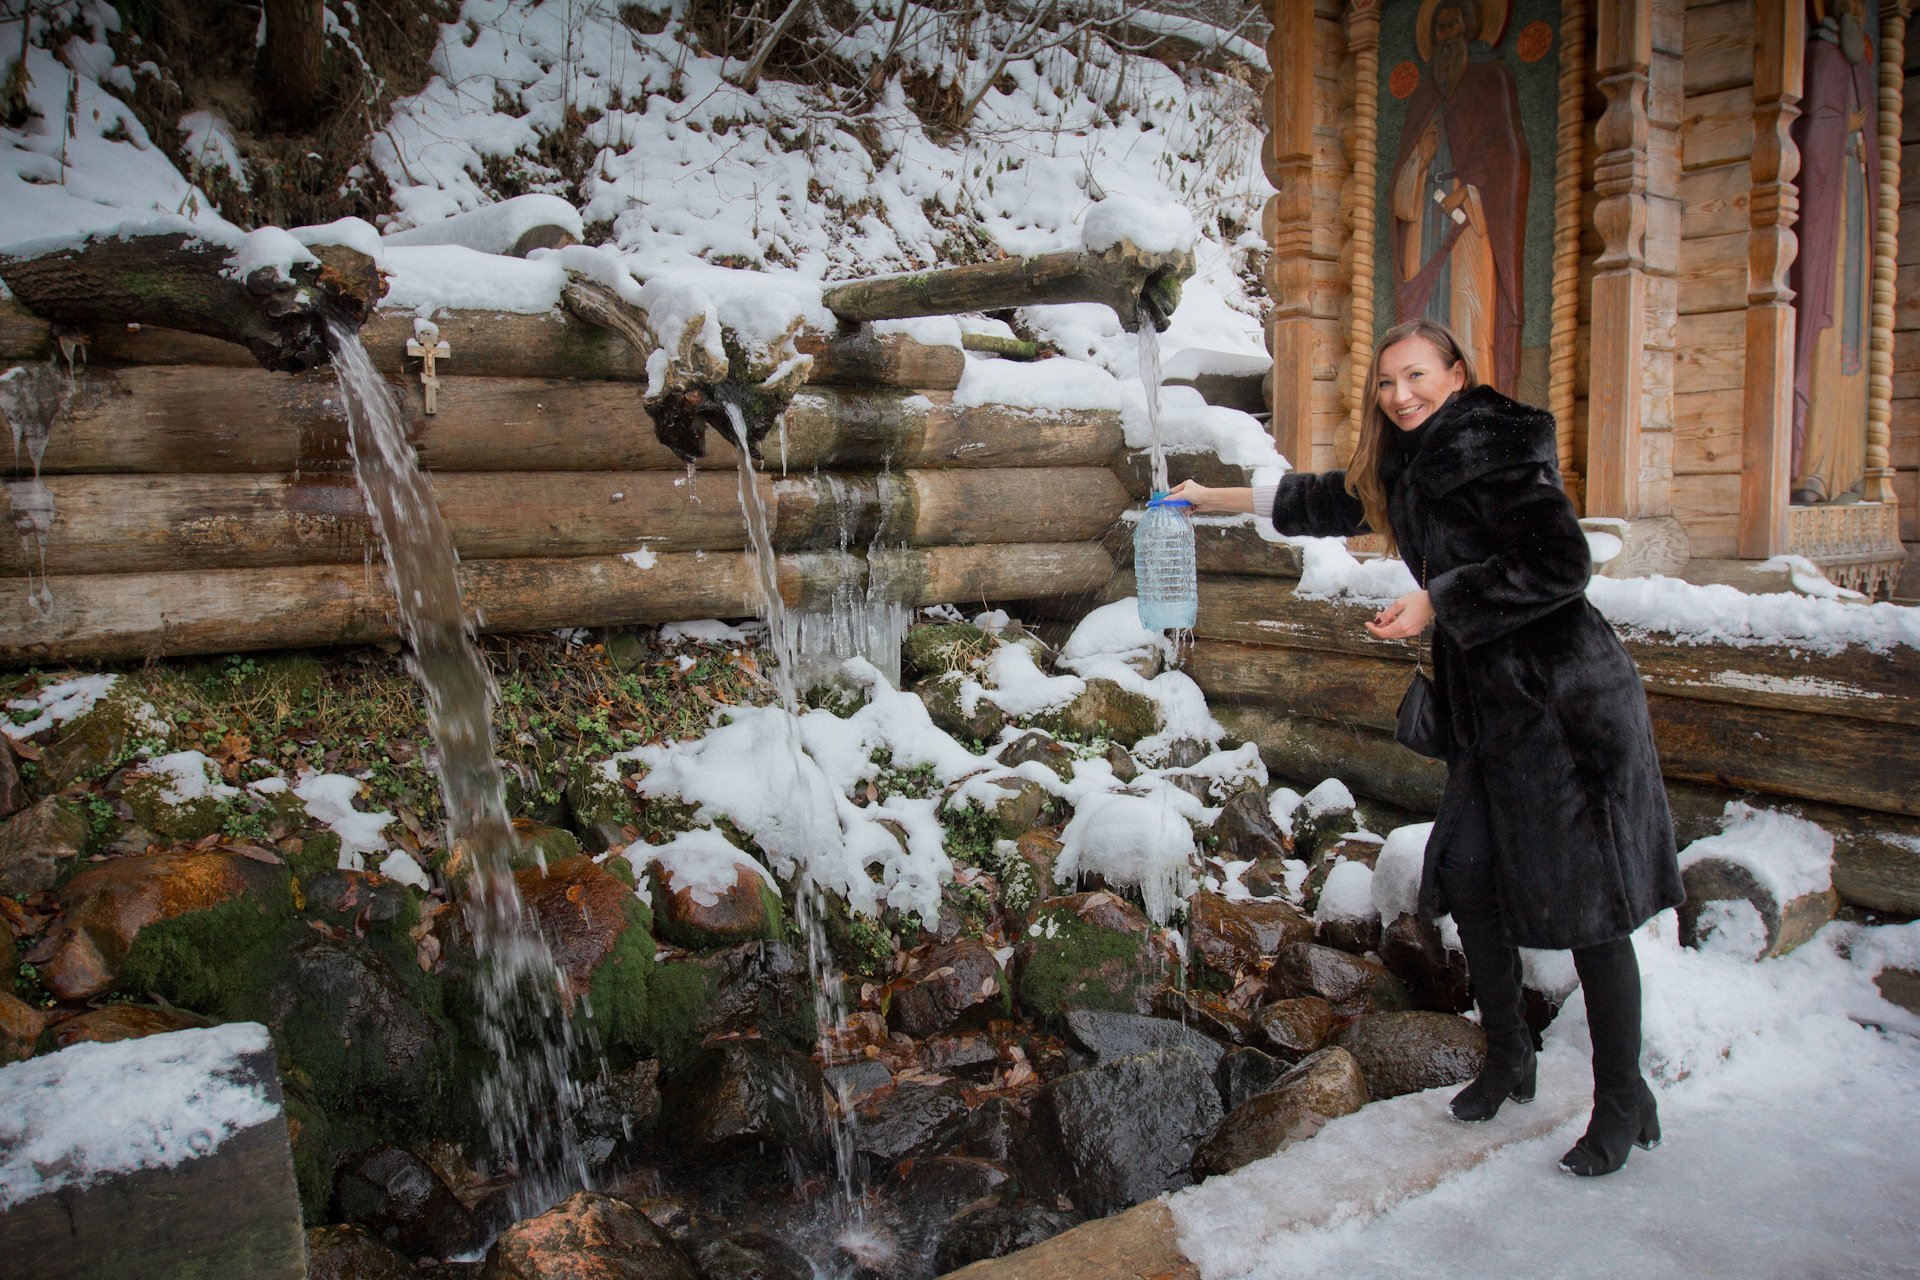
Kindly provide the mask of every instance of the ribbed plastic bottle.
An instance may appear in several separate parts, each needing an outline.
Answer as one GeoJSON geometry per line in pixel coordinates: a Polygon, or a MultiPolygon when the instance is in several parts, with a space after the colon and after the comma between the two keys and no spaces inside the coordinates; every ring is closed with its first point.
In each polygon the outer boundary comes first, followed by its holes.
{"type": "Polygon", "coordinates": [[[1137,608],[1142,627],[1156,631],[1192,629],[1197,617],[1197,584],[1194,537],[1190,519],[1191,501],[1167,498],[1165,491],[1155,491],[1133,534],[1137,608]]]}

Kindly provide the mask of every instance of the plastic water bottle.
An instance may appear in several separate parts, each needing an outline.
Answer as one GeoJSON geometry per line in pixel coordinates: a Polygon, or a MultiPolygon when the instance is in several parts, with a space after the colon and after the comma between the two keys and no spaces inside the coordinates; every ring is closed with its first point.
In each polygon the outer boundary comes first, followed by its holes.
{"type": "Polygon", "coordinates": [[[1197,581],[1194,537],[1190,521],[1191,501],[1167,498],[1165,491],[1155,491],[1133,534],[1137,608],[1142,627],[1156,631],[1192,629],[1197,617],[1197,581]]]}

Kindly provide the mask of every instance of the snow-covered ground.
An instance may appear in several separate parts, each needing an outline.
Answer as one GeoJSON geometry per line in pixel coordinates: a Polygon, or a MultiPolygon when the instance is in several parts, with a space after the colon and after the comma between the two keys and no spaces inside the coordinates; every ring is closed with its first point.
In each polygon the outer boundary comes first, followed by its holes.
{"type": "Polygon", "coordinates": [[[1556,1161],[1585,1128],[1590,1089],[1584,1004],[1575,997],[1548,1031],[1537,1100],[1526,1108],[1509,1104],[1485,1126],[1460,1126],[1445,1115],[1450,1088],[1380,1102],[1330,1124],[1308,1143],[1171,1197],[1183,1247],[1208,1280],[1408,1275],[1431,1280],[1590,1280],[1653,1277],[1730,1280],[1920,1276],[1920,1020],[1880,999],[1869,978],[1894,948],[1908,965],[1920,943],[1920,925],[1869,931],[1838,923],[1788,957],[1757,964],[1677,945],[1669,912],[1636,937],[1646,989],[1645,1060],[1659,1100],[1665,1142],[1605,1179],[1582,1180],[1559,1173],[1556,1161]]]}

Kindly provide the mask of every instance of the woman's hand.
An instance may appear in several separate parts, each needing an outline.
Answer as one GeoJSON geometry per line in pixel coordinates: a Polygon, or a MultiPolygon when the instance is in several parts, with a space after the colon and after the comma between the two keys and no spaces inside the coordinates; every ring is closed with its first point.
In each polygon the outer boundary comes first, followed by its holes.
{"type": "Polygon", "coordinates": [[[1401,596],[1364,625],[1369,633],[1380,639],[1407,639],[1419,637],[1434,618],[1435,612],[1427,591],[1423,589],[1401,596]]]}
{"type": "Polygon", "coordinates": [[[1190,479],[1181,482],[1168,492],[1168,499],[1191,501],[1196,513],[1251,513],[1253,509],[1252,488],[1210,488],[1190,479]]]}

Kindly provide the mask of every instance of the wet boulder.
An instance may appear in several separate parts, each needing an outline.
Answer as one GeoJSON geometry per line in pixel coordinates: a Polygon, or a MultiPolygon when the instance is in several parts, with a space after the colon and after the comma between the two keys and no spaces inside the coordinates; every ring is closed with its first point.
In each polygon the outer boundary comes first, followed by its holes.
{"type": "Polygon", "coordinates": [[[992,950],[975,938],[962,938],[908,959],[909,968],[893,985],[886,1013],[889,1027],[916,1040],[959,1028],[981,1026],[991,1016],[1004,1016],[1010,1010],[1005,976],[992,950]]]}
{"type": "Polygon", "coordinates": [[[1294,855],[1313,863],[1322,859],[1321,854],[1339,837],[1354,830],[1358,820],[1356,804],[1351,791],[1337,779],[1329,778],[1308,792],[1293,810],[1291,820],[1294,855]]]}
{"type": "Polygon", "coordinates": [[[1074,752],[1051,735],[1035,729],[1001,747],[996,758],[1001,765],[1011,768],[1022,763],[1038,762],[1064,780],[1072,776],[1077,759],[1074,752]]]}
{"type": "Polygon", "coordinates": [[[503,1232],[488,1251],[479,1280],[700,1280],[691,1262],[678,1245],[641,1212],[625,1202],[600,1193],[581,1190],[540,1216],[516,1223],[503,1232]]]}
{"type": "MultiPolygon", "coordinates": [[[[115,984],[144,930],[185,917],[206,915],[209,946],[224,942],[216,954],[174,957],[197,973],[188,986],[218,985],[224,981],[217,970],[232,962],[232,952],[254,940],[261,927],[286,917],[291,908],[289,873],[274,855],[210,850],[154,854],[106,861],[81,872],[58,891],[62,915],[34,955],[44,983],[60,1000],[81,1000],[103,993],[115,984]]],[[[170,1001],[193,1004],[211,992],[166,991],[170,1001]]]]}
{"type": "Polygon", "coordinates": [[[1407,1008],[1410,1002],[1402,984],[1381,963],[1315,943],[1295,943],[1280,947],[1268,976],[1269,989],[1282,998],[1313,994],[1325,1000],[1343,1017],[1364,1012],[1407,1008]]]}
{"type": "Polygon", "coordinates": [[[682,1244],[703,1280],[814,1280],[818,1273],[805,1257],[787,1243],[764,1231],[740,1231],[728,1224],[717,1224],[714,1233],[695,1232],[682,1244]]]}
{"type": "Polygon", "coordinates": [[[852,1134],[856,1154],[870,1175],[919,1157],[944,1153],[955,1144],[966,1127],[969,1109],[955,1088],[944,1086],[906,1084],[876,1093],[857,1107],[852,1134]]]}
{"type": "Polygon", "coordinates": [[[1318,911],[1325,885],[1338,867],[1349,864],[1372,871],[1384,845],[1378,840],[1349,835],[1323,844],[1309,867],[1300,889],[1301,897],[1309,911],[1318,911]]]}
{"type": "MultiPolygon", "coordinates": [[[[727,873],[693,877],[656,859],[644,868],[649,882],[655,933],[667,940],[698,952],[758,939],[778,939],[784,925],[784,912],[779,892],[764,871],[744,853],[738,853],[727,873]]],[[[726,842],[717,833],[711,837],[715,845],[726,842]]]]}
{"type": "Polygon", "coordinates": [[[934,1256],[935,1269],[942,1275],[979,1261],[998,1258],[1041,1243],[1079,1224],[1080,1218],[1057,1207],[1024,1198],[1004,1203],[991,1201],[964,1209],[946,1224],[934,1256]]]}
{"type": "Polygon", "coordinates": [[[1068,1036],[1086,1057],[1089,1065],[1103,1065],[1128,1057],[1179,1047],[1192,1052],[1211,1075],[1226,1053],[1225,1045],[1184,1024],[1170,1019],[1101,1010],[1072,1010],[1065,1017],[1068,1036]]]}
{"type": "Polygon", "coordinates": [[[1477,1074],[1486,1054],[1486,1036],[1476,1024],[1454,1014],[1409,1010],[1364,1014],[1335,1034],[1333,1042],[1353,1055],[1367,1081],[1369,1093],[1376,1098],[1386,1098],[1469,1081],[1477,1074]]]}
{"type": "Polygon", "coordinates": [[[1153,1013],[1162,1018],[1170,1018],[1192,1028],[1222,1045],[1246,1045],[1260,1043],[1260,1034],[1250,1011],[1221,994],[1189,987],[1183,990],[1168,988],[1158,994],[1153,1013]]]}
{"type": "Polygon", "coordinates": [[[306,1230],[307,1280],[415,1280],[417,1273],[407,1258],[356,1224],[336,1224],[306,1230]]]}
{"type": "Polygon", "coordinates": [[[23,898],[54,887],[64,869],[74,864],[84,854],[89,832],[85,819],[65,802],[50,797],[17,812],[0,825],[0,896],[23,898]]]}
{"type": "Polygon", "coordinates": [[[1291,1063],[1274,1057],[1256,1048],[1242,1047],[1230,1051],[1215,1072],[1216,1083],[1219,1087],[1225,1109],[1230,1113],[1252,1098],[1272,1088],[1291,1068],[1291,1063]]]}
{"type": "Polygon", "coordinates": [[[1281,902],[1234,901],[1214,892],[1197,892],[1191,902],[1188,935],[1189,951],[1198,963],[1229,982],[1261,966],[1285,944],[1313,940],[1314,924],[1291,905],[1281,902]]]}
{"type": "Polygon", "coordinates": [[[850,1061],[837,1063],[823,1069],[823,1079],[829,1094],[842,1109],[852,1109],[877,1092],[893,1087],[893,1074],[886,1064],[876,1059],[856,1058],[850,1061]]]}
{"type": "Polygon", "coordinates": [[[784,941],[759,941],[694,955],[665,958],[651,968],[647,981],[644,1039],[650,1050],[675,1061],[708,1038],[753,1033],[795,1045],[810,1045],[817,1036],[812,981],[804,953],[784,941]]]}
{"type": "Polygon", "coordinates": [[[214,1025],[213,1020],[189,1011],[169,1007],[134,1004],[114,1004],[85,1012],[49,1026],[43,1042],[43,1051],[53,1051],[80,1043],[111,1043],[187,1029],[214,1025]]]}
{"type": "Polygon", "coordinates": [[[1333,1006],[1319,996],[1303,996],[1277,1000],[1261,1008],[1254,1017],[1270,1050],[1289,1062],[1296,1062],[1322,1048],[1333,1032],[1337,1019],[1333,1006]]]}
{"type": "Polygon", "coordinates": [[[983,1032],[932,1035],[922,1042],[922,1066],[926,1071],[938,1074],[975,1075],[987,1074],[997,1067],[1001,1059],[999,1050],[991,1036],[983,1032]]]}
{"type": "Polygon", "coordinates": [[[604,1044],[631,1050],[644,1041],[650,1008],[648,986],[654,967],[655,942],[650,931],[651,915],[626,882],[584,855],[552,864],[544,874],[535,867],[514,873],[524,907],[539,926],[562,973],[570,1000],[587,995],[604,1044]]]}
{"type": "Polygon", "coordinates": [[[46,1024],[45,1014],[8,992],[0,989],[0,1066],[4,1066],[33,1056],[46,1024]]]}
{"type": "Polygon", "coordinates": [[[1159,729],[1159,711],[1152,700],[1104,677],[1086,679],[1084,689],[1065,707],[1048,718],[1048,727],[1060,734],[1082,739],[1107,739],[1130,748],[1159,729]]]}
{"type": "Polygon", "coordinates": [[[336,1174],[334,1207],[341,1220],[358,1225],[380,1241],[409,1257],[445,1257],[477,1249],[485,1240],[485,1226],[468,1211],[431,1166],[408,1150],[383,1144],[349,1162],[336,1174]]]}
{"type": "Polygon", "coordinates": [[[1035,1106],[1034,1126],[1063,1154],[1064,1191],[1078,1208],[1091,1215],[1104,1216],[1189,1183],[1193,1151],[1217,1127],[1223,1111],[1207,1064],[1189,1048],[1177,1047],[1120,1058],[1060,1077],[1044,1088],[1035,1106]]]}
{"type": "Polygon", "coordinates": [[[1209,1177],[1235,1170],[1314,1136],[1328,1121],[1358,1110],[1370,1100],[1365,1078],[1356,1060],[1342,1048],[1328,1047],[1304,1059],[1266,1091],[1255,1096],[1230,1112],[1196,1153],[1193,1168],[1196,1177],[1209,1177]]]}
{"type": "Polygon", "coordinates": [[[1005,713],[985,697],[968,698],[963,692],[965,677],[952,672],[923,680],[913,688],[914,694],[922,701],[934,726],[961,741],[988,742],[995,740],[1006,721],[1005,713]]]}
{"type": "Polygon", "coordinates": [[[1152,1010],[1156,993],[1172,979],[1177,963],[1140,910],[1113,893],[1101,891],[1045,900],[1034,906],[1031,921],[1015,952],[1016,997],[1020,1007],[1034,1017],[1056,1020],[1075,1008],[1107,1009],[1145,1014],[1152,1010]]]}
{"type": "Polygon", "coordinates": [[[266,994],[267,1019],[286,1048],[288,1064],[301,1068],[321,1092],[326,1110],[350,1113],[368,1109],[389,1118],[417,1122],[417,1109],[468,1083],[445,1078],[448,1065],[444,1029],[385,953],[362,941],[313,932],[292,944],[282,976],[266,994]]]}
{"type": "Polygon", "coordinates": [[[943,1222],[970,1206],[992,1199],[1011,1183],[1012,1173],[1008,1162],[969,1156],[939,1155],[916,1160],[902,1176],[897,1193],[898,1202],[908,1218],[925,1222],[943,1222]]]}
{"type": "Polygon", "coordinates": [[[808,1054],[763,1040],[720,1041],[696,1053],[666,1088],[663,1106],[669,1140],[686,1156],[717,1159],[744,1149],[764,1146],[816,1157],[821,1155],[825,1132],[824,1085],[819,1068],[808,1054]]]}
{"type": "Polygon", "coordinates": [[[1338,860],[1331,869],[1317,898],[1314,914],[1316,939],[1327,946],[1358,954],[1371,952],[1379,945],[1382,931],[1379,909],[1374,905],[1372,894],[1372,869],[1361,863],[1338,860]]]}
{"type": "Polygon", "coordinates": [[[660,1118],[661,1096],[658,1080],[660,1065],[654,1060],[643,1060],[621,1071],[585,1084],[581,1106],[576,1114],[581,1150],[590,1165],[597,1167],[608,1163],[632,1144],[651,1136],[660,1118]]]}
{"type": "Polygon", "coordinates": [[[1003,1096],[988,1097],[971,1111],[958,1148],[966,1154],[992,1160],[1011,1160],[1024,1153],[1031,1126],[1031,1118],[1025,1105],[1003,1096]]]}
{"type": "Polygon", "coordinates": [[[301,891],[305,899],[304,914],[362,933],[374,928],[402,923],[410,925],[418,912],[416,893],[405,884],[377,873],[330,868],[313,875],[301,876],[301,891]]]}
{"type": "Polygon", "coordinates": [[[1432,921],[1411,913],[1400,913],[1384,927],[1378,950],[1379,959],[1405,984],[1416,1007],[1459,1014],[1473,1007],[1464,954],[1445,946],[1439,927],[1432,921]]]}
{"type": "Polygon", "coordinates": [[[1259,862],[1282,859],[1290,856],[1290,843],[1273,819],[1267,799],[1259,789],[1248,789],[1237,793],[1227,801],[1212,828],[1219,856],[1226,860],[1259,862]]]}

